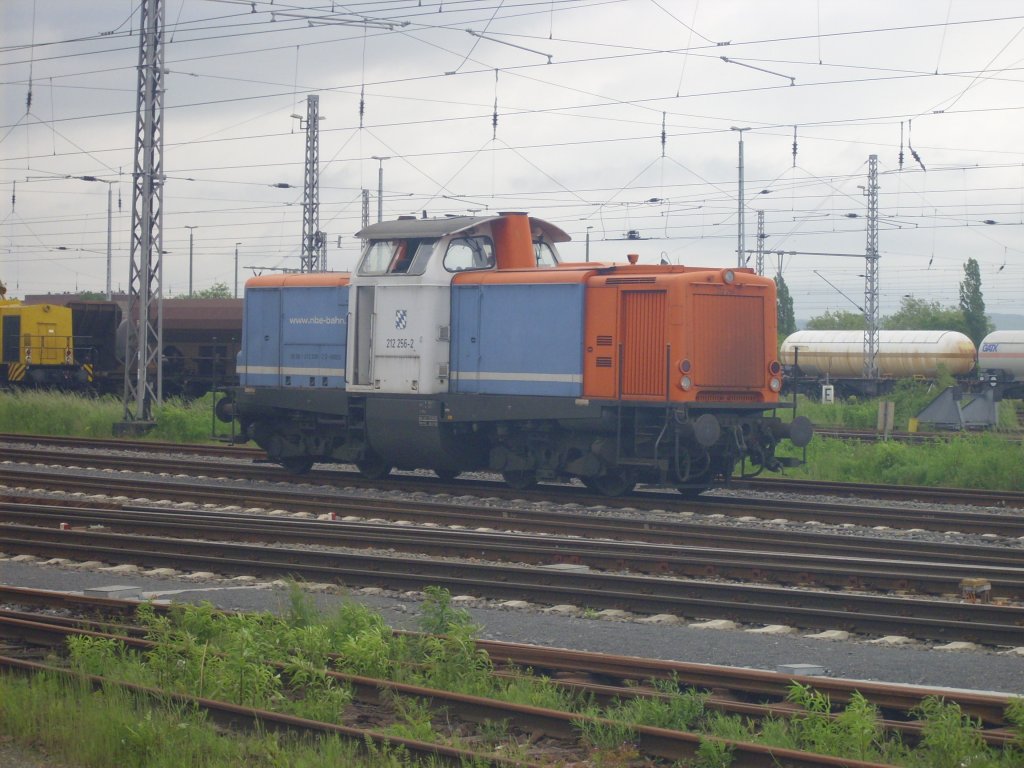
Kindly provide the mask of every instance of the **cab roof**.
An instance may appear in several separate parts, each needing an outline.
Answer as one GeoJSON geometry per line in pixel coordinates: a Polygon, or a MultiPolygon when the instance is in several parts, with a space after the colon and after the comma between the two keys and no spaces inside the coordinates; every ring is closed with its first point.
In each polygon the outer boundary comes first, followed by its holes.
{"type": "MultiPolygon", "coordinates": [[[[500,219],[501,213],[483,216],[456,216],[428,219],[418,219],[411,217],[372,224],[357,232],[355,236],[365,240],[381,240],[427,238],[439,238],[465,231],[485,223],[500,219]]],[[[540,219],[529,217],[530,228],[535,236],[539,233],[546,242],[567,242],[572,238],[559,227],[540,219]]]]}

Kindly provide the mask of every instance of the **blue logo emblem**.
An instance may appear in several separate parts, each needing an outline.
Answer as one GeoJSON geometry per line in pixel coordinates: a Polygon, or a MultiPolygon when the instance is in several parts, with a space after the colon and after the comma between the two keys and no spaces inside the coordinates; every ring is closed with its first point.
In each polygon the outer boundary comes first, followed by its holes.
{"type": "Polygon", "coordinates": [[[407,310],[403,309],[398,309],[395,313],[395,329],[405,329],[407,325],[407,310]]]}

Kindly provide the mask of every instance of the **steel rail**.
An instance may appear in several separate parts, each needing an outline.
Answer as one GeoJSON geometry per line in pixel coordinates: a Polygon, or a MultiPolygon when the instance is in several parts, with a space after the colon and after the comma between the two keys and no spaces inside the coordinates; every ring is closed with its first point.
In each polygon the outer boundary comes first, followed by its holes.
{"type": "Polygon", "coordinates": [[[1016,607],[779,588],[754,585],[584,572],[420,558],[401,559],[392,554],[368,554],[131,536],[95,531],[55,530],[8,524],[4,551],[41,556],[135,564],[145,567],[191,568],[231,575],[295,576],[310,581],[324,581],[362,587],[377,586],[400,590],[418,590],[437,585],[459,594],[471,594],[491,599],[522,599],[551,604],[567,602],[592,608],[624,610],[647,614],[670,613],[693,618],[724,618],[749,623],[785,623],[804,628],[831,629],[841,628],[862,633],[901,634],[932,640],[964,640],[999,646],[1018,644],[1024,624],[1024,609],[1016,607]]]}
{"type": "MultiPolygon", "coordinates": [[[[720,514],[733,517],[754,516],[766,519],[847,523],[868,527],[919,528],[941,531],[954,530],[961,532],[990,533],[1010,537],[1024,536],[1024,514],[969,512],[915,508],[868,507],[858,503],[834,503],[733,498],[729,499],[705,499],[696,504],[680,501],[678,497],[665,493],[614,500],[581,495],[578,489],[562,487],[566,494],[536,496],[537,499],[627,507],[720,514]]],[[[94,469],[117,468],[168,475],[174,472],[183,472],[196,477],[221,477],[234,480],[290,480],[284,472],[260,465],[218,465],[199,461],[177,462],[164,459],[141,461],[136,457],[51,456],[45,458],[61,462],[55,465],[82,471],[81,464],[91,465],[94,469]]],[[[45,472],[36,467],[13,463],[0,466],[0,478],[9,477],[8,485],[22,477],[28,482],[54,482],[45,472]]],[[[349,479],[327,472],[308,476],[307,480],[344,487],[352,484],[349,479]]],[[[4,451],[8,457],[38,462],[40,454],[4,451]]],[[[108,485],[130,490],[133,484],[122,479],[104,478],[108,485]]],[[[182,496],[181,484],[150,482],[146,483],[154,488],[175,489],[182,496]]],[[[438,488],[437,481],[428,481],[430,485],[412,484],[415,489],[438,488]]],[[[251,488],[240,491],[243,499],[251,498],[258,489],[251,488]]],[[[95,488],[99,484],[92,482],[88,487],[95,488]]]]}
{"type": "Polygon", "coordinates": [[[173,511],[159,506],[139,511],[28,504],[0,505],[0,521],[30,525],[99,525],[115,531],[165,536],[199,537],[221,541],[240,540],[360,548],[379,548],[446,556],[471,557],[533,564],[574,563],[601,570],[781,583],[806,586],[884,590],[910,590],[928,594],[957,594],[963,578],[988,578],[993,597],[1024,598],[1024,570],[1018,550],[993,552],[1017,557],[1017,566],[956,562],[957,552],[951,547],[944,561],[931,561],[856,557],[845,551],[827,555],[808,555],[757,549],[708,548],[689,545],[628,543],[545,537],[530,539],[526,534],[401,527],[363,523],[328,522],[272,518],[250,514],[173,511]]]}
{"type": "Polygon", "coordinates": [[[887,500],[910,500],[948,504],[978,505],[1018,509],[1024,507],[1024,491],[990,491],[975,489],[906,485],[893,485],[832,481],[790,479],[783,477],[772,477],[747,480],[735,480],[730,487],[760,491],[846,496],[887,500]]]}
{"type": "MultiPolygon", "coordinates": [[[[867,537],[850,534],[818,533],[788,529],[718,526],[679,518],[672,520],[638,520],[625,517],[594,516],[569,511],[507,509],[469,504],[365,499],[351,496],[330,496],[327,504],[318,502],[316,496],[282,497],[274,495],[269,500],[274,506],[295,512],[304,511],[334,518],[351,517],[366,525],[377,519],[472,528],[488,522],[488,529],[662,544],[726,549],[748,547],[795,554],[829,554],[844,557],[894,559],[917,561],[943,560],[953,557],[961,564],[1019,567],[1021,563],[1020,549],[1012,547],[968,544],[956,539],[944,543],[888,537],[867,537]]],[[[152,514],[167,514],[167,507],[95,498],[86,501],[69,499],[53,503],[65,508],[138,510],[152,514]]],[[[0,501],[16,504],[27,498],[31,507],[46,508],[37,498],[0,490],[0,501]]],[[[215,513],[228,520],[231,514],[223,508],[215,513]]],[[[195,514],[211,516],[214,512],[196,510],[195,514]]],[[[231,502],[237,498],[229,493],[231,502]]]]}
{"type": "MultiPolygon", "coordinates": [[[[854,495],[862,499],[903,500],[1015,508],[1024,508],[1024,491],[998,491],[945,487],[894,485],[789,479],[782,476],[746,479],[733,479],[729,488],[807,494],[854,495]]],[[[384,481],[366,481],[356,471],[334,468],[312,472],[302,478],[327,483],[332,478],[350,485],[365,487],[396,487],[435,488],[441,485],[463,492],[481,491],[504,497],[536,497],[541,494],[570,493],[578,497],[595,499],[595,503],[622,504],[651,497],[670,504],[692,504],[692,500],[683,501],[672,492],[639,490],[628,496],[617,500],[594,496],[581,488],[556,484],[544,485],[541,491],[514,491],[498,481],[462,479],[454,483],[443,483],[428,477],[393,474],[384,481]]],[[[259,462],[274,476],[286,479],[296,477],[274,464],[267,463],[265,453],[257,448],[242,446],[181,444],[144,441],[0,434],[0,443],[30,442],[45,446],[126,451],[139,453],[150,452],[199,455],[207,457],[244,459],[259,462]]]]}

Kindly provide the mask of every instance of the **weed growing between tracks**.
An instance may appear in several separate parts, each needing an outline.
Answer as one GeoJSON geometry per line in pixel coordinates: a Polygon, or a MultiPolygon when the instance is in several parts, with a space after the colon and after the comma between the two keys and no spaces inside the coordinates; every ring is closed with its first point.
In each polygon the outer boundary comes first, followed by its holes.
{"type": "MultiPolygon", "coordinates": [[[[135,619],[160,646],[140,653],[108,639],[81,637],[68,641],[71,667],[84,672],[339,723],[352,711],[353,690],[326,673],[327,668],[569,712],[578,717],[579,743],[593,752],[589,765],[622,768],[643,763],[632,741],[637,725],[702,733],[703,743],[691,766],[726,768],[732,761],[729,739],[920,768],[970,765],[974,768],[1009,768],[1024,765],[1024,703],[1016,701],[1006,714],[1019,733],[1019,745],[999,752],[980,740],[978,726],[955,705],[928,698],[910,716],[926,723],[922,741],[913,748],[882,728],[876,708],[858,695],[843,709],[812,689],[794,684],[788,698],[800,711],[792,718],[749,719],[718,712],[704,693],[681,689],[675,681],[659,681],[604,705],[542,677],[496,675],[491,659],[474,644],[476,629],[466,611],[453,607],[447,591],[429,589],[423,612],[423,625],[444,635],[394,635],[377,613],[350,602],[330,614],[321,614],[299,587],[294,587],[290,609],[282,618],[266,614],[223,615],[208,605],[180,607],[167,616],[146,605],[135,619]]],[[[201,716],[180,709],[148,710],[114,687],[94,695],[52,679],[0,677],[0,730],[23,743],[40,744],[79,765],[301,765],[399,766],[407,756],[378,750],[357,760],[352,747],[332,742],[322,744],[260,734],[251,739],[211,737],[201,716]]],[[[503,722],[489,722],[470,727],[453,725],[448,716],[415,699],[388,696],[379,728],[395,737],[407,737],[527,758],[530,741],[503,722]]]]}

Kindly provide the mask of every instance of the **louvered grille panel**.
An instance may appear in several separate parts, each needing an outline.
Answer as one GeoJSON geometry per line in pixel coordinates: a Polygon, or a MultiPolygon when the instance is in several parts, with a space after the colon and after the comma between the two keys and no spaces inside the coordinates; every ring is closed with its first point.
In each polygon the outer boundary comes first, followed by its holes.
{"type": "Polygon", "coordinates": [[[765,374],[764,323],[764,311],[763,296],[754,296],[695,294],[693,298],[693,329],[695,346],[694,373],[695,384],[699,387],[763,387],[765,374]]]}
{"type": "Polygon", "coordinates": [[[652,276],[647,277],[610,277],[605,281],[608,286],[615,285],[644,284],[652,284],[656,283],[656,277],[652,276]]]}
{"type": "Polygon", "coordinates": [[[665,371],[666,293],[662,291],[623,291],[622,296],[623,337],[622,396],[665,396],[665,371]]]}

